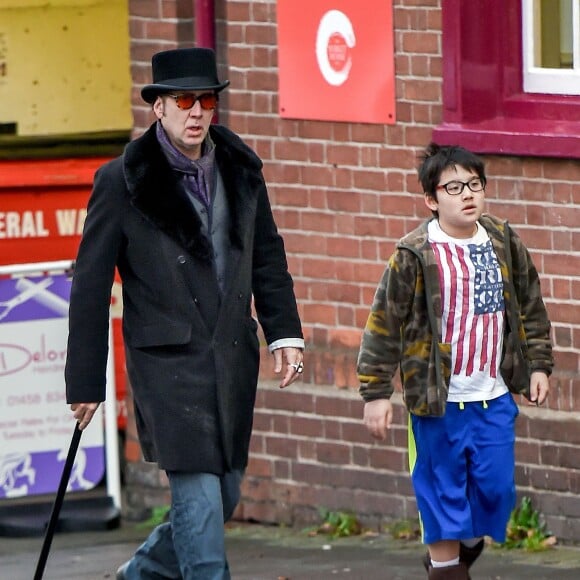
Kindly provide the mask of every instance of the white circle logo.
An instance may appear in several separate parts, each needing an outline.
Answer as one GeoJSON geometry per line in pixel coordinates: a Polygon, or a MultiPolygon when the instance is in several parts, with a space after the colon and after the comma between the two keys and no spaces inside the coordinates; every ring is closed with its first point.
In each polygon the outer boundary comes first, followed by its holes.
{"type": "Polygon", "coordinates": [[[319,24],[316,40],[316,55],[319,68],[325,80],[333,86],[340,86],[347,80],[352,66],[351,50],[355,45],[355,37],[352,23],[344,13],[337,10],[331,10],[324,14],[319,24]]]}

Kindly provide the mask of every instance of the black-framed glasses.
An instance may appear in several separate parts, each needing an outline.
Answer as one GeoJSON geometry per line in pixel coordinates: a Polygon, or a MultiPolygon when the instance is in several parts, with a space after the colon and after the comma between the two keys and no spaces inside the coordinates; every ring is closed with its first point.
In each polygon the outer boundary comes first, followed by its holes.
{"type": "Polygon", "coordinates": [[[218,95],[215,93],[205,93],[198,95],[191,93],[183,93],[178,95],[170,94],[165,95],[174,99],[178,108],[182,110],[191,110],[197,101],[199,101],[201,108],[205,110],[211,110],[216,108],[218,101],[218,95]]]}
{"type": "Polygon", "coordinates": [[[441,185],[437,185],[437,189],[443,189],[450,195],[457,195],[461,194],[466,186],[473,192],[478,192],[484,190],[485,186],[485,181],[478,177],[475,177],[466,182],[463,182],[458,180],[454,180],[441,185]]]}

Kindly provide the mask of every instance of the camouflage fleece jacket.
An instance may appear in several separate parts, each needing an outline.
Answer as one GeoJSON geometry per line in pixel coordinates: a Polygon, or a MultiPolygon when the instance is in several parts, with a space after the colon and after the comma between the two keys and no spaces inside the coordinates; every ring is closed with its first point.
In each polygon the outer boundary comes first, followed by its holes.
{"type": "MultiPolygon", "coordinates": [[[[408,410],[413,414],[441,416],[445,411],[451,368],[451,345],[442,341],[442,303],[438,269],[434,253],[428,241],[427,221],[401,239],[389,261],[376,292],[362,339],[357,368],[361,395],[365,402],[382,398],[390,398],[394,391],[393,378],[399,367],[404,400],[408,410]]],[[[502,375],[511,392],[529,396],[530,372],[541,371],[551,375],[553,363],[550,335],[550,322],[542,299],[538,274],[530,255],[520,238],[506,222],[489,215],[483,215],[478,222],[488,231],[502,271],[506,319],[501,368],[502,375]]]]}

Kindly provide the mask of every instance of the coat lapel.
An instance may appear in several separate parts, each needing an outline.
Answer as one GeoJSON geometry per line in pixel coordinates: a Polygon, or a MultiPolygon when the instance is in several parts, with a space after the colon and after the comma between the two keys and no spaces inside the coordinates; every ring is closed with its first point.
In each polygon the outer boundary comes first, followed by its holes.
{"type": "Polygon", "coordinates": [[[261,173],[262,163],[255,153],[235,134],[225,127],[215,125],[210,128],[211,136],[216,146],[216,162],[222,178],[230,211],[231,228],[230,237],[232,248],[242,251],[244,247],[243,237],[248,228],[253,226],[252,222],[255,216],[256,207],[254,201],[263,182],[261,173]]]}
{"type": "Polygon", "coordinates": [[[125,176],[131,202],[149,221],[172,238],[192,255],[206,262],[211,261],[211,246],[201,230],[201,221],[178,180],[176,173],[170,167],[158,143],[154,124],[142,137],[130,143],[125,150],[124,159],[125,176]]]}
{"type": "MultiPolygon", "coordinates": [[[[202,234],[202,223],[177,177],[167,161],[156,138],[154,123],[144,135],[128,144],[124,154],[124,170],[131,203],[153,224],[168,235],[195,257],[207,262],[212,260],[211,242],[202,234]]],[[[216,146],[216,162],[221,173],[231,216],[230,241],[234,250],[233,256],[244,249],[244,233],[250,225],[256,210],[254,201],[263,182],[261,174],[262,163],[252,150],[244,144],[238,136],[224,127],[213,125],[209,129],[216,146]]]]}

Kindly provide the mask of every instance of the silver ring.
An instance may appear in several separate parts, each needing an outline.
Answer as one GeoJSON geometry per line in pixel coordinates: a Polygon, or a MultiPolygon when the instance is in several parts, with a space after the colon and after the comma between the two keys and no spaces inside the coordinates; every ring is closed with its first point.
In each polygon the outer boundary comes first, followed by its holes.
{"type": "Polygon", "coordinates": [[[290,366],[298,373],[302,373],[303,371],[304,366],[302,362],[298,362],[300,363],[290,363],[290,366]]]}

